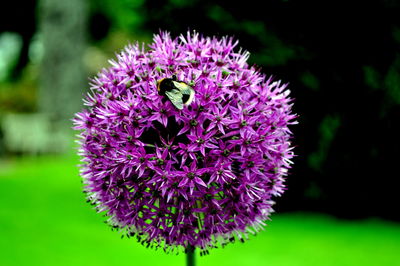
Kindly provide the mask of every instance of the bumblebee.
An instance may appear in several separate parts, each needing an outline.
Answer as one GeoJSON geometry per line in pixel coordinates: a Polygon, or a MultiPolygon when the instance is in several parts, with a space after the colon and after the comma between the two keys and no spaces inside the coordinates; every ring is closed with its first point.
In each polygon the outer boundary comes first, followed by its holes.
{"type": "Polygon", "coordinates": [[[195,94],[195,92],[192,87],[181,81],[177,81],[175,75],[173,75],[172,78],[164,78],[157,81],[157,88],[159,95],[166,96],[177,109],[182,110],[185,104],[187,106],[193,102],[195,94]]]}

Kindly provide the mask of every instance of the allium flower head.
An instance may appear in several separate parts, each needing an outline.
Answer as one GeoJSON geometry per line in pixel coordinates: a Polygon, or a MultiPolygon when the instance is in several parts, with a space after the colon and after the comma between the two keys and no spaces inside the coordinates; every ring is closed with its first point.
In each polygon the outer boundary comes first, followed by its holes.
{"type": "Polygon", "coordinates": [[[81,172],[88,198],[99,212],[104,212],[110,225],[120,230],[128,236],[135,236],[141,243],[151,247],[162,247],[165,251],[180,250],[189,246],[200,248],[204,254],[211,248],[238,240],[242,241],[261,229],[272,210],[273,196],[279,196],[284,190],[284,180],[293,156],[288,125],[295,123],[295,115],[291,113],[291,100],[285,83],[275,82],[246,63],[250,53],[235,49],[237,43],[231,38],[208,38],[190,32],[173,40],[167,32],[156,35],[148,50],[139,45],[128,45],[116,58],[108,69],[104,69],[91,81],[91,90],[84,102],[88,108],[77,114],[74,120],[75,129],[79,130],[80,153],[83,161],[81,172]],[[174,76],[195,90],[194,102],[180,110],[157,91],[157,81],[174,76]]]}

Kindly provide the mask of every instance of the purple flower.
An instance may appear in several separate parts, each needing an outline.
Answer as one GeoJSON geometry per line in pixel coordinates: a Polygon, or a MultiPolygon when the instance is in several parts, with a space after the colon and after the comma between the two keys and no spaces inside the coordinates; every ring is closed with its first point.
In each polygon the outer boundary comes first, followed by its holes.
{"type": "Polygon", "coordinates": [[[173,40],[167,32],[155,35],[149,51],[138,45],[129,45],[111,62],[111,67],[100,72],[91,82],[91,91],[84,101],[87,108],[76,115],[74,120],[75,128],[79,133],[80,153],[82,160],[81,173],[88,198],[96,207],[99,212],[104,212],[109,218],[108,223],[130,237],[135,236],[141,243],[151,247],[161,247],[167,252],[193,246],[201,249],[203,254],[213,247],[248,238],[248,234],[260,231],[272,210],[272,197],[281,195],[284,190],[284,179],[290,166],[292,157],[291,132],[287,126],[295,123],[296,115],[291,113],[292,102],[285,84],[268,79],[255,68],[246,64],[250,53],[235,50],[237,43],[231,38],[207,38],[193,32],[173,40]],[[194,101],[180,111],[169,99],[158,92],[156,83],[163,78],[171,78],[175,75],[177,81],[185,83],[195,91],[194,101]]]}

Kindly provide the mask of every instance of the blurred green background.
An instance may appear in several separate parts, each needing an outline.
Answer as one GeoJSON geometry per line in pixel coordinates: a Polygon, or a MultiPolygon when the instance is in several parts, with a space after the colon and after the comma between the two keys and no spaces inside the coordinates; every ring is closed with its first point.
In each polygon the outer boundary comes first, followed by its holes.
{"type": "Polygon", "coordinates": [[[79,162],[71,122],[72,115],[82,108],[82,99],[89,86],[87,80],[108,64],[107,60],[130,42],[150,42],[153,34],[166,29],[174,36],[194,29],[208,36],[233,36],[239,40],[239,46],[251,52],[250,63],[262,67],[263,72],[289,83],[295,101],[294,112],[299,114],[299,125],[293,127],[297,158],[287,182],[288,190],[277,202],[274,213],[265,231],[244,244],[237,243],[218,250],[212,250],[210,255],[196,259],[199,265],[400,265],[400,247],[399,176],[397,168],[400,146],[400,0],[371,0],[360,5],[346,1],[298,1],[290,0],[234,2],[230,1],[138,0],[27,0],[2,2],[0,25],[0,265],[185,265],[185,255],[165,255],[160,251],[148,250],[131,239],[120,239],[121,235],[111,230],[85,200],[77,166],[79,162]]]}

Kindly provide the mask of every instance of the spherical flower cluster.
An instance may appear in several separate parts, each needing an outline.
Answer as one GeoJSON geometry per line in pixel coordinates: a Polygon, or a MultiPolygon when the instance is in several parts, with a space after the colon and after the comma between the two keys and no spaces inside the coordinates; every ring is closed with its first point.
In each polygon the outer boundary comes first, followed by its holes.
{"type": "Polygon", "coordinates": [[[74,117],[75,129],[79,130],[80,153],[82,157],[81,173],[89,201],[108,217],[109,224],[129,236],[135,236],[141,243],[151,247],[162,247],[166,252],[192,247],[200,248],[203,253],[207,253],[209,248],[235,241],[247,239],[249,233],[255,233],[261,229],[272,210],[272,197],[280,195],[284,190],[284,180],[293,156],[288,125],[294,124],[296,115],[291,113],[292,100],[288,96],[286,85],[266,77],[255,68],[246,63],[250,53],[235,50],[237,43],[231,38],[208,38],[192,32],[173,40],[169,34],[164,32],[155,36],[148,50],[139,45],[128,45],[116,58],[108,69],[104,69],[91,81],[91,91],[84,101],[87,108],[74,117]],[[191,87],[195,92],[194,101],[180,110],[166,97],[157,90],[157,81],[173,77],[191,87]]]}

